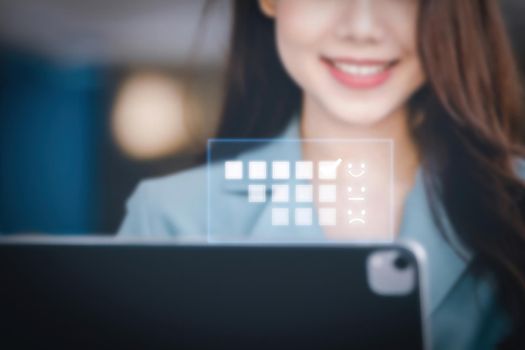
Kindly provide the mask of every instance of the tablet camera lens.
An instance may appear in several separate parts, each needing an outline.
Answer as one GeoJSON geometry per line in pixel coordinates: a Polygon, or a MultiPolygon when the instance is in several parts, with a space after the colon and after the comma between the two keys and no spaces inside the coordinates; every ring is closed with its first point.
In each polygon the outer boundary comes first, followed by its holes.
{"type": "Polygon", "coordinates": [[[415,268],[417,267],[416,262],[408,252],[404,252],[401,248],[395,248],[378,250],[370,254],[367,260],[367,266],[368,282],[371,289],[374,293],[384,296],[402,295],[406,295],[413,291],[417,282],[417,277],[415,268]]]}
{"type": "Polygon", "coordinates": [[[409,262],[407,258],[402,255],[400,255],[394,259],[394,265],[397,269],[402,270],[406,269],[409,265],[409,262]]]}

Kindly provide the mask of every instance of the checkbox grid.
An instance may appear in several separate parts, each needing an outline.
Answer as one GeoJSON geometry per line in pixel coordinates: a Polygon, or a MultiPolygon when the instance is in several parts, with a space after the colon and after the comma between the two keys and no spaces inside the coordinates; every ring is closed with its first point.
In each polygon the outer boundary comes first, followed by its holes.
{"type": "Polygon", "coordinates": [[[241,161],[226,161],[225,164],[225,174],[224,172],[225,179],[230,180],[239,180],[243,179],[243,162],[241,161]]]}
{"type": "Polygon", "coordinates": [[[250,161],[248,166],[249,168],[249,178],[252,180],[263,180],[267,178],[267,163],[264,161],[250,161]]]}
{"type": "Polygon", "coordinates": [[[337,224],[336,209],[334,208],[320,208],[318,211],[319,226],[334,226],[337,224]]]}
{"type": "Polygon", "coordinates": [[[272,208],[272,225],[275,226],[288,226],[289,224],[289,208],[277,207],[276,208],[272,208]]]}
{"type": "Polygon", "coordinates": [[[318,198],[320,203],[332,203],[336,202],[337,196],[336,184],[322,184],[318,186],[318,198]]]}
{"type": "Polygon", "coordinates": [[[312,225],[312,208],[296,208],[295,211],[295,225],[298,226],[308,226],[312,225]]]}
{"type": "Polygon", "coordinates": [[[335,180],[337,177],[337,173],[338,165],[339,163],[332,161],[320,161],[318,164],[318,178],[324,180],[335,180]]]}
{"type": "Polygon", "coordinates": [[[281,203],[285,203],[289,202],[289,186],[280,184],[278,185],[272,185],[272,202],[281,203]]]}
{"type": "Polygon", "coordinates": [[[300,185],[296,185],[295,188],[295,201],[298,203],[308,203],[313,201],[313,186],[311,185],[306,185],[302,184],[300,185]]]}
{"type": "Polygon", "coordinates": [[[313,162],[311,161],[296,161],[295,164],[295,178],[299,180],[308,180],[313,179],[313,162]]]}
{"type": "MultiPolygon", "coordinates": [[[[316,163],[309,161],[300,161],[293,162],[279,161],[248,161],[246,174],[243,173],[243,162],[235,161],[225,162],[225,178],[229,180],[248,178],[252,180],[275,180],[273,184],[252,183],[247,185],[248,189],[248,203],[262,203],[271,202],[277,206],[271,208],[271,226],[288,226],[293,225],[301,227],[314,225],[314,210],[311,206],[315,199],[322,204],[334,204],[337,199],[337,185],[329,182],[313,186],[310,182],[305,183],[299,180],[312,180],[314,176],[315,165],[319,166],[320,177],[325,180],[336,179],[336,167],[333,162],[322,162],[316,163]],[[311,207],[294,207],[293,203],[308,205],[311,207]],[[285,182],[279,182],[279,180],[288,180],[285,182]],[[290,171],[292,165],[294,172],[290,171]]],[[[337,225],[337,213],[334,207],[322,207],[316,209],[316,223],[323,227],[337,225]]]]}
{"type": "Polygon", "coordinates": [[[266,202],[266,186],[264,185],[257,185],[253,184],[248,186],[248,201],[251,203],[262,203],[266,202]]]}
{"type": "Polygon", "coordinates": [[[290,162],[286,161],[276,161],[272,162],[272,178],[278,180],[286,180],[290,178],[290,162]]]}

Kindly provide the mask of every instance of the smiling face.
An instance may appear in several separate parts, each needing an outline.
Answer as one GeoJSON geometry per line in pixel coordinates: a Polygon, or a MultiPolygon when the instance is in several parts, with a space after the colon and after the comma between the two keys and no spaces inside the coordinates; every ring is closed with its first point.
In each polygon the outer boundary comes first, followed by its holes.
{"type": "Polygon", "coordinates": [[[356,163],[348,163],[347,168],[347,172],[351,177],[358,178],[366,174],[366,164],[364,163],[354,164],[356,163]]]}
{"type": "Polygon", "coordinates": [[[302,89],[307,103],[314,104],[318,110],[345,122],[360,125],[369,125],[380,121],[404,107],[412,94],[423,85],[425,79],[417,52],[416,43],[416,26],[419,0],[260,0],[261,9],[269,16],[274,17],[276,22],[277,44],[280,57],[288,73],[302,89]]]}

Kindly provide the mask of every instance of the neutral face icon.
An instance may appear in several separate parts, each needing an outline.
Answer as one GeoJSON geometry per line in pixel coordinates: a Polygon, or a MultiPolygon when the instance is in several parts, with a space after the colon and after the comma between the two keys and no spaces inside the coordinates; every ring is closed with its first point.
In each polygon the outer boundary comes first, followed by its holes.
{"type": "Polygon", "coordinates": [[[365,196],[366,191],[366,187],[362,186],[360,187],[349,187],[351,186],[347,187],[347,191],[349,196],[348,199],[350,201],[364,201],[365,199],[364,194],[365,196]]]}

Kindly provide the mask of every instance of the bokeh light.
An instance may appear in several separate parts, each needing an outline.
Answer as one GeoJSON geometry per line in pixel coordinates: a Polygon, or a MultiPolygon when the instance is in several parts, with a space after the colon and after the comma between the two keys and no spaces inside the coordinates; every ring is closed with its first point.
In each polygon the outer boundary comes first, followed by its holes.
{"type": "Polygon", "coordinates": [[[188,141],[188,127],[185,119],[186,111],[184,91],[182,83],[168,75],[156,72],[138,72],[131,75],[123,84],[116,98],[112,118],[112,130],[117,144],[127,155],[133,158],[142,160],[159,158],[173,154],[183,150],[188,141]]]}

